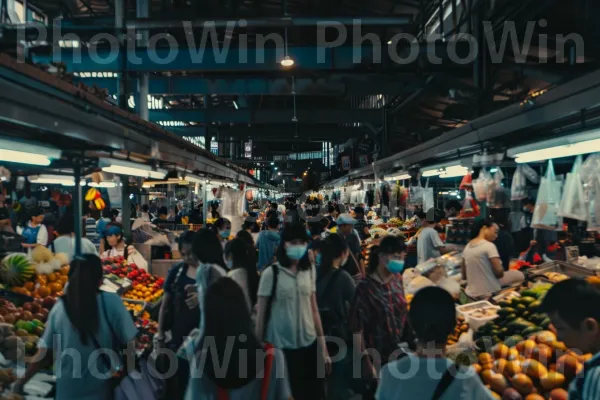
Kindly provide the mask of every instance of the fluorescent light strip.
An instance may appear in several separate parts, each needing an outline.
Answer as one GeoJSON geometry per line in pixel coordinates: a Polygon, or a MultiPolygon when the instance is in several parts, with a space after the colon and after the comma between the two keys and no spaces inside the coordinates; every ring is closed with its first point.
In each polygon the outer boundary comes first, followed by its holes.
{"type": "Polygon", "coordinates": [[[191,174],[189,174],[184,177],[184,180],[194,183],[203,183],[207,180],[197,175],[191,174]]]}
{"type": "Polygon", "coordinates": [[[515,155],[517,163],[525,163],[538,161],[542,161],[550,159],[567,157],[597,152],[600,152],[600,139],[593,139],[572,144],[562,145],[521,153],[515,155]]]}
{"type": "Polygon", "coordinates": [[[118,185],[114,182],[110,181],[104,181],[99,183],[93,182],[88,183],[88,186],[91,187],[109,188],[113,188],[117,186],[118,185]]]}
{"type": "Polygon", "coordinates": [[[0,152],[0,161],[12,162],[17,163],[35,165],[46,166],[50,165],[51,161],[48,157],[43,155],[19,151],[2,149],[0,152]]]}
{"type": "Polygon", "coordinates": [[[135,176],[147,178],[160,179],[164,178],[167,174],[168,171],[159,168],[155,171],[149,165],[135,163],[116,159],[108,159],[100,159],[100,164],[103,171],[123,175],[135,176]]]}

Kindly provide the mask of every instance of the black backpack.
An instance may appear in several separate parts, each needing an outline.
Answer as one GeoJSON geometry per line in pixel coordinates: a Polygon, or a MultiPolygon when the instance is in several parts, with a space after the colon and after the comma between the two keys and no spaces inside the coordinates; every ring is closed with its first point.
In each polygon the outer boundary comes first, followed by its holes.
{"type": "Polygon", "coordinates": [[[323,328],[324,335],[334,337],[343,337],[344,333],[344,329],[342,327],[344,322],[339,320],[339,316],[335,313],[333,305],[331,302],[331,295],[332,289],[342,271],[338,269],[333,272],[331,277],[320,296],[317,296],[317,302],[323,328]]]}

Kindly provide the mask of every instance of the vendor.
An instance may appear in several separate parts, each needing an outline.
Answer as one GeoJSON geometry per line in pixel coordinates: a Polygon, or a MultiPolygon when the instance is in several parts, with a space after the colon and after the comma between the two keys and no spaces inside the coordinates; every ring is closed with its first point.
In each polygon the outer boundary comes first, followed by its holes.
{"type": "Polygon", "coordinates": [[[168,211],[167,207],[163,206],[159,208],[158,213],[158,217],[153,219],[152,224],[156,225],[168,223],[169,222],[168,220],[169,216],[168,215],[168,211]]]}
{"type": "Polygon", "coordinates": [[[102,253],[102,259],[118,257],[124,257],[129,264],[136,264],[140,269],[148,270],[148,263],[137,251],[134,246],[126,244],[124,237],[123,229],[121,225],[116,223],[112,223],[106,226],[104,235],[105,247],[107,250],[102,253]]]}
{"type": "Polygon", "coordinates": [[[438,233],[434,228],[439,221],[439,216],[437,216],[435,210],[431,209],[427,213],[421,212],[417,213],[417,216],[420,221],[421,229],[418,234],[417,241],[417,255],[419,264],[423,263],[428,260],[437,258],[449,251],[445,246],[438,233]]]}
{"type": "Polygon", "coordinates": [[[499,228],[497,224],[489,220],[482,220],[475,223],[472,235],[474,237],[467,245],[463,253],[464,260],[462,268],[462,276],[467,282],[466,294],[471,297],[480,298],[490,295],[501,290],[503,286],[511,286],[523,282],[525,277],[522,272],[514,270],[508,271],[504,271],[501,259],[497,249],[493,242],[497,239],[499,228]]]}
{"type": "Polygon", "coordinates": [[[48,242],[48,232],[46,227],[42,223],[44,219],[44,211],[41,209],[33,209],[29,210],[26,224],[17,226],[17,233],[26,239],[22,245],[25,249],[30,249],[40,245],[46,246],[48,242]]]}
{"type": "Polygon", "coordinates": [[[462,207],[461,203],[457,200],[450,200],[446,202],[444,206],[444,210],[446,218],[454,218],[458,217],[462,207]]]}

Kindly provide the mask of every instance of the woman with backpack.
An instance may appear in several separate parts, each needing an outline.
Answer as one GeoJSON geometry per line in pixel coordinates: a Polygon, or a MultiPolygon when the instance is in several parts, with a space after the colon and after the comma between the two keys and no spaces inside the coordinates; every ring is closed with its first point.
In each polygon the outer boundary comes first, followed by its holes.
{"type": "Polygon", "coordinates": [[[219,279],[207,289],[205,301],[206,329],[194,366],[203,369],[198,371],[193,370],[186,396],[187,400],[206,399],[226,400],[230,399],[259,400],[291,400],[291,393],[287,375],[285,359],[281,351],[262,344],[254,334],[252,322],[246,304],[245,296],[239,286],[232,279],[224,277],[219,279]]]}
{"type": "Polygon", "coordinates": [[[121,353],[126,345],[128,350],[122,360],[134,359],[134,342],[137,332],[131,316],[124,306],[121,298],[116,294],[99,291],[103,274],[101,260],[96,255],[86,254],[71,261],[68,292],[58,300],[50,312],[44,333],[38,344],[38,352],[29,366],[25,376],[15,384],[14,391],[21,392],[25,384],[42,368],[52,366],[52,361],[56,356],[56,392],[55,399],[62,400],[80,399],[87,400],[103,400],[112,398],[114,388],[109,380],[112,375],[114,357],[105,352],[99,355],[101,349],[121,353]],[[79,362],[72,359],[75,354],[79,362]]]}
{"type": "Polygon", "coordinates": [[[254,252],[254,248],[249,246],[243,239],[237,238],[229,242],[225,249],[225,259],[228,269],[228,276],[238,283],[243,291],[250,311],[252,311],[256,302],[259,278],[256,266],[255,259],[251,253],[254,252]]]}
{"type": "Polygon", "coordinates": [[[351,384],[352,376],[352,334],[348,328],[347,323],[349,316],[349,307],[355,293],[355,281],[342,267],[349,256],[349,249],[346,241],[340,236],[336,234],[331,234],[320,244],[320,262],[317,277],[317,300],[325,336],[336,338],[328,342],[328,352],[333,358],[341,351],[346,351],[346,357],[332,364],[332,372],[327,381],[327,399],[332,400],[345,400],[352,396],[351,384]]]}
{"type": "Polygon", "coordinates": [[[308,238],[305,227],[299,223],[285,228],[282,235],[281,242],[276,254],[277,262],[264,270],[261,276],[258,293],[256,334],[259,340],[270,343],[285,353],[290,375],[290,381],[294,400],[318,400],[321,394],[319,388],[320,382],[330,370],[331,362],[326,346],[316,298],[316,274],[314,265],[310,263],[307,250],[308,246],[308,238]]]}

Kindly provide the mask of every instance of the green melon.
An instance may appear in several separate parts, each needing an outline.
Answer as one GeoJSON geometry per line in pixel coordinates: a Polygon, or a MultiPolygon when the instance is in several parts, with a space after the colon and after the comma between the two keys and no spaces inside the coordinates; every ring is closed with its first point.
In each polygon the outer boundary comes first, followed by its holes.
{"type": "Polygon", "coordinates": [[[34,275],[35,271],[35,267],[34,267],[26,254],[20,253],[12,253],[5,257],[2,261],[0,268],[0,277],[4,283],[14,286],[21,286],[34,275]]]}

